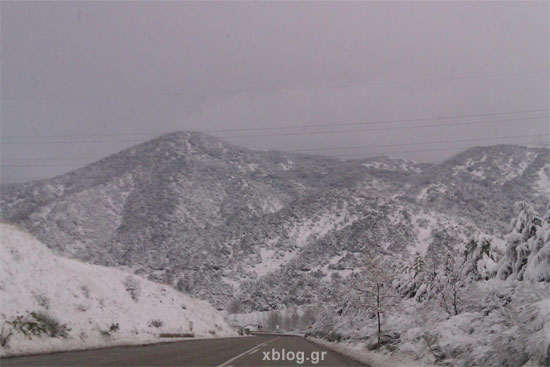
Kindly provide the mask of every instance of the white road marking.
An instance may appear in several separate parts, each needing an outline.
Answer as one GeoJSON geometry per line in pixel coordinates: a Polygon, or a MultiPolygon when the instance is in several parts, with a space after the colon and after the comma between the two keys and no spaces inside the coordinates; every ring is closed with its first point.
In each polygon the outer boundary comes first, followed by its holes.
{"type": "Polygon", "coordinates": [[[271,342],[280,338],[281,337],[277,337],[265,343],[261,343],[255,346],[236,356],[232,358],[218,366],[219,367],[225,367],[227,366],[232,362],[246,354],[257,348],[261,346],[266,345],[271,342]]]}
{"type": "Polygon", "coordinates": [[[259,351],[259,349],[256,349],[254,350],[249,353],[250,355],[255,353],[259,351]]]}

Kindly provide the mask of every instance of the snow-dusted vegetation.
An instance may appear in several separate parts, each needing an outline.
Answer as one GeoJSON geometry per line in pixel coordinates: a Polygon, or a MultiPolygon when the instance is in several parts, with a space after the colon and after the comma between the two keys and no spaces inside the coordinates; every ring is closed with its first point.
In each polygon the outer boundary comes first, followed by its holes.
{"type": "Polygon", "coordinates": [[[2,186],[1,197],[2,218],[20,225],[49,247],[73,258],[106,266],[122,266],[138,275],[169,285],[225,309],[237,299],[242,305],[240,312],[259,311],[267,308],[311,304],[338,299],[342,281],[360,267],[355,258],[365,252],[390,253],[402,258],[433,253],[443,256],[447,250],[463,244],[475,231],[500,238],[513,212],[513,203],[520,200],[537,204],[538,211],[550,197],[540,186],[539,177],[548,171],[549,149],[517,146],[501,146],[472,148],[436,165],[383,157],[355,160],[272,151],[256,151],[239,147],[201,133],[177,132],[159,137],[58,177],[40,181],[2,186]],[[515,169],[517,162],[524,162],[520,171],[515,169]]]}
{"type": "MultiPolygon", "coordinates": [[[[156,138],[64,175],[40,181],[3,186],[1,200],[2,218],[20,226],[58,253],[98,265],[121,268],[163,284],[209,302],[230,315],[229,320],[236,325],[261,324],[267,329],[310,333],[329,340],[353,343],[355,350],[380,353],[403,353],[426,362],[459,365],[541,363],[546,340],[542,336],[548,321],[543,309],[549,278],[548,214],[541,215],[550,197],[541,180],[548,173],[549,149],[507,145],[471,148],[443,162],[427,164],[385,157],[355,160],[241,148],[202,133],[176,132],[156,138]],[[484,360],[497,352],[503,359],[484,360]],[[498,344],[509,345],[503,351],[498,344]]],[[[102,324],[93,319],[89,329],[107,331],[113,339],[128,331],[127,321],[112,317],[102,324]]],[[[114,294],[124,293],[126,302],[144,299],[125,272],[114,294]]],[[[170,325],[164,319],[151,315],[140,321],[147,333],[170,325]]],[[[4,313],[11,323],[18,315],[34,321],[35,304],[22,315],[4,313]]],[[[76,284],[73,297],[87,307],[76,284]]]]}
{"type": "Polygon", "coordinates": [[[0,224],[1,245],[0,250],[0,319],[1,355],[9,355],[44,352],[105,346],[121,344],[133,344],[159,341],[160,334],[175,334],[199,337],[231,336],[236,334],[217,311],[205,301],[194,299],[166,285],[157,284],[121,270],[83,263],[58,256],[30,235],[13,225],[0,224]]]}
{"type": "MultiPolygon", "coordinates": [[[[387,294],[376,304],[377,294],[364,288],[334,308],[326,307],[323,318],[315,324],[311,335],[342,343],[338,348],[351,354],[388,365],[402,362],[403,355],[418,362],[457,366],[531,366],[548,365],[550,356],[550,260],[548,250],[550,243],[550,209],[541,217],[527,203],[517,203],[518,216],[512,220],[510,233],[506,237],[505,249],[492,245],[492,237],[480,234],[473,236],[462,252],[450,252],[446,258],[416,255],[391,277],[391,283],[383,280],[380,284],[387,294]],[[383,314],[380,334],[377,316],[379,312],[383,314]]],[[[365,272],[365,279],[373,280],[372,272],[365,272]]]]}

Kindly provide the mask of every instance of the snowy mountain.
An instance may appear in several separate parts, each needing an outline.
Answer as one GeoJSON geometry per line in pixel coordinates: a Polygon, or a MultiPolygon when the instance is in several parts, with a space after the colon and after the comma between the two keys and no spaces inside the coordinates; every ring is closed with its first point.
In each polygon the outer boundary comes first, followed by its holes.
{"type": "Polygon", "coordinates": [[[154,342],[161,333],[193,333],[197,336],[227,336],[235,334],[216,310],[207,302],[194,299],[168,286],[154,283],[121,270],[83,263],[55,255],[51,250],[30,235],[12,225],[0,224],[1,247],[0,252],[0,294],[1,306],[0,317],[2,344],[0,351],[3,355],[45,352],[120,344],[154,342]]]}
{"type": "Polygon", "coordinates": [[[208,300],[223,308],[236,303],[241,310],[260,310],[287,305],[298,305],[332,299],[339,296],[333,289],[345,289],[345,279],[359,267],[358,255],[364,253],[384,253],[405,259],[417,252],[442,251],[463,244],[475,231],[500,236],[513,215],[513,203],[520,199],[532,203],[538,211],[549,202],[550,153],[548,149],[517,146],[501,146],[472,148],[440,164],[425,164],[385,157],[350,161],[327,157],[269,151],[251,151],[200,133],[180,132],[162,136],[61,176],[41,181],[2,187],[2,217],[25,228],[43,242],[60,253],[97,264],[121,267],[208,300]]]}

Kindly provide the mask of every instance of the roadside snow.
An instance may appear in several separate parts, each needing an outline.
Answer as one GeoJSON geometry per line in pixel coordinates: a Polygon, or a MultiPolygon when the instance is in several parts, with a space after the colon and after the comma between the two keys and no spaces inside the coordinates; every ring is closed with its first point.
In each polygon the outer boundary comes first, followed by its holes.
{"type": "Polygon", "coordinates": [[[135,344],[159,341],[159,333],[187,333],[192,331],[197,337],[232,336],[236,334],[218,312],[207,302],[194,299],[168,286],[155,283],[117,269],[82,263],[78,261],[58,256],[33,237],[12,225],[0,224],[0,326],[3,336],[12,333],[6,347],[0,347],[0,352],[3,356],[79,349],[126,344],[135,344]],[[14,327],[19,316],[20,323],[37,321],[30,313],[44,315],[57,322],[60,329],[66,324],[68,336],[49,337],[43,332],[39,335],[25,336],[20,328],[14,327]]]}
{"type": "Polygon", "coordinates": [[[405,367],[431,367],[436,365],[423,360],[415,360],[413,356],[403,353],[398,353],[388,354],[381,352],[368,351],[365,347],[364,343],[357,341],[331,342],[321,339],[308,337],[308,340],[326,347],[330,349],[354,359],[371,367],[405,367]]]}
{"type": "Polygon", "coordinates": [[[376,342],[376,319],[365,318],[361,313],[334,318],[331,332],[341,337],[344,341],[337,343],[320,342],[373,366],[430,366],[432,362],[450,366],[486,366],[490,367],[507,366],[541,366],[546,364],[550,342],[550,283],[492,279],[472,283],[466,292],[460,295],[461,312],[457,315],[448,315],[440,306],[438,300],[418,302],[413,299],[400,300],[395,306],[395,310],[384,315],[382,319],[382,326],[384,335],[393,335],[395,339],[391,348],[383,346],[380,351],[369,351],[366,346],[376,342]]]}

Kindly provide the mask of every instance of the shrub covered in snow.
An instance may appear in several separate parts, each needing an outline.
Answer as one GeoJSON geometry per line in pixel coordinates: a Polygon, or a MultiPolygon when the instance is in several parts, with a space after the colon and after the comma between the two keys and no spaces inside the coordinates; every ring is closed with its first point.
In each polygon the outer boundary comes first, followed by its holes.
{"type": "Polygon", "coordinates": [[[498,272],[497,276],[501,279],[513,278],[520,280],[529,280],[550,282],[550,206],[547,210],[544,216],[539,216],[531,206],[524,202],[516,203],[519,213],[518,217],[513,219],[511,223],[511,232],[507,238],[507,245],[505,257],[498,263],[498,272]]]}
{"type": "MultiPolygon", "coordinates": [[[[394,336],[394,342],[383,345],[381,353],[409,353],[412,358],[439,364],[458,366],[535,366],[550,364],[550,258],[549,227],[550,211],[541,217],[526,203],[518,203],[518,217],[512,221],[511,233],[507,235],[504,249],[497,237],[478,233],[472,236],[462,252],[449,253],[446,258],[416,254],[402,266],[400,274],[392,284],[402,297],[394,312],[385,312],[383,316],[384,335],[394,336]]],[[[363,353],[367,353],[376,342],[377,322],[367,310],[359,310],[330,315],[332,328],[325,334],[336,333],[344,339],[351,338],[363,344],[363,353]]],[[[348,302],[342,299],[342,306],[348,302]]]]}

